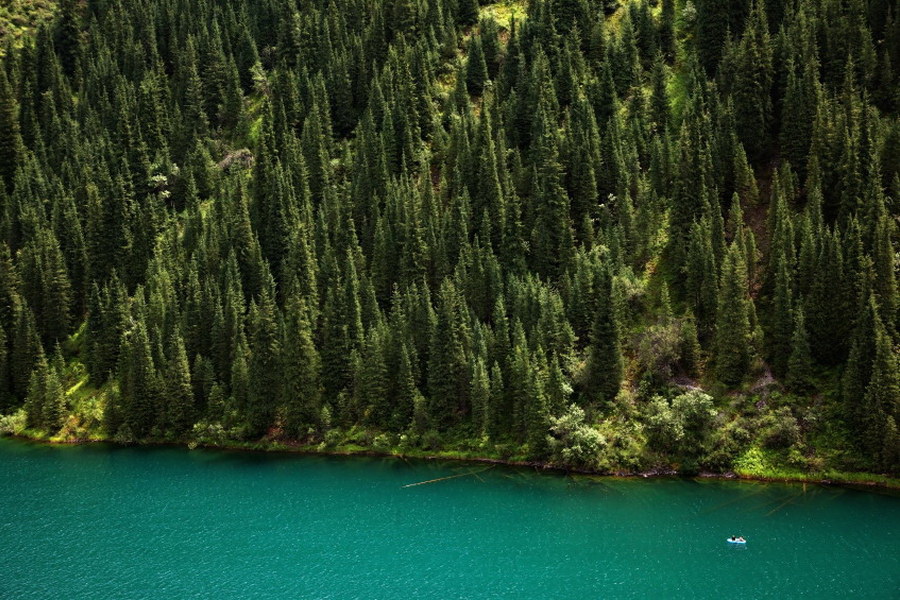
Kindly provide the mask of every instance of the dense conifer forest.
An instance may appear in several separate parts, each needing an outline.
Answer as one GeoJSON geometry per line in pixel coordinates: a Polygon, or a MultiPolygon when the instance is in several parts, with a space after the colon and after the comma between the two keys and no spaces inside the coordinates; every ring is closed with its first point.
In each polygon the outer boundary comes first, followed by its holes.
{"type": "Polygon", "coordinates": [[[494,457],[605,471],[664,469],[753,472],[900,471],[900,303],[897,280],[900,185],[900,0],[535,0],[481,4],[474,0],[62,0],[56,3],[12,2],[0,62],[0,413],[3,432],[63,440],[172,441],[494,457]]]}

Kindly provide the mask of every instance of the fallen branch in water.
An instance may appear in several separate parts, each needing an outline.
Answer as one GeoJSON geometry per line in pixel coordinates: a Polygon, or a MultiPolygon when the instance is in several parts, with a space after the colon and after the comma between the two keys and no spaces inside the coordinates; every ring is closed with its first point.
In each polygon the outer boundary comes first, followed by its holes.
{"type": "Polygon", "coordinates": [[[401,488],[407,488],[427,484],[443,481],[447,480],[466,476],[473,475],[477,476],[477,474],[485,471],[494,467],[492,466],[476,471],[472,471],[439,478],[405,485],[401,488]]]}

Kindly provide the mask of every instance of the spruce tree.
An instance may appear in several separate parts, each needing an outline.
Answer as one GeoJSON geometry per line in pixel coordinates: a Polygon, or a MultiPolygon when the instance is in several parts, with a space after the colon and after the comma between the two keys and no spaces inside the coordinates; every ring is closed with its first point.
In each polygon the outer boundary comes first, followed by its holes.
{"type": "Polygon", "coordinates": [[[49,433],[54,434],[62,428],[68,418],[68,410],[66,398],[66,393],[63,384],[61,371],[56,367],[51,365],[48,370],[46,384],[44,388],[45,395],[42,408],[42,425],[49,433]]]}
{"type": "Polygon", "coordinates": [[[168,363],[165,373],[165,423],[168,429],[177,434],[185,434],[193,424],[196,416],[194,391],[192,387],[191,376],[184,342],[179,333],[169,342],[168,355],[168,363]]]}
{"type": "Polygon", "coordinates": [[[896,417],[900,409],[900,360],[887,330],[876,315],[875,328],[875,357],[872,365],[871,378],[867,386],[863,402],[863,422],[865,429],[862,439],[864,447],[870,451],[870,456],[875,456],[883,449],[889,435],[887,417],[896,417]]]}
{"type": "Polygon", "coordinates": [[[0,177],[8,191],[12,191],[13,180],[16,169],[24,160],[25,150],[20,132],[19,107],[17,99],[9,82],[6,70],[0,67],[0,177]]]}
{"type": "Polygon", "coordinates": [[[470,396],[472,407],[472,417],[473,429],[477,437],[482,437],[488,434],[491,415],[490,383],[488,370],[483,359],[478,357],[472,367],[472,371],[470,396]]]}
{"type": "Polygon", "coordinates": [[[49,367],[45,355],[41,351],[30,374],[27,394],[24,405],[26,416],[26,426],[32,429],[40,429],[45,428],[44,411],[50,385],[49,367]]]}
{"type": "Polygon", "coordinates": [[[303,426],[314,425],[321,408],[321,360],[313,340],[313,334],[308,315],[308,309],[302,296],[294,295],[289,299],[285,308],[285,323],[282,347],[283,376],[282,401],[286,418],[286,432],[289,437],[299,437],[304,433],[303,426]]]}
{"type": "Polygon", "coordinates": [[[458,0],[457,4],[456,21],[458,25],[465,27],[474,25],[478,22],[479,6],[477,0],[458,0]]]}
{"type": "Polygon", "coordinates": [[[447,426],[454,423],[459,415],[459,408],[467,406],[469,387],[469,363],[467,359],[465,345],[466,331],[462,318],[459,293],[451,281],[447,280],[441,286],[438,305],[437,319],[430,343],[428,369],[429,415],[436,424],[447,426]]]}
{"type": "Polygon", "coordinates": [[[791,280],[786,263],[786,258],[781,258],[778,263],[775,279],[774,297],[772,304],[769,331],[767,338],[770,360],[773,371],[779,376],[784,376],[788,371],[788,363],[794,347],[793,341],[797,329],[791,280]]]}
{"type": "Polygon", "coordinates": [[[787,369],[786,386],[795,393],[804,393],[810,390],[812,383],[812,358],[802,308],[798,308],[794,319],[795,327],[792,338],[792,347],[787,369]]]}
{"type": "Polygon", "coordinates": [[[594,317],[588,355],[586,388],[588,401],[608,402],[613,400],[619,392],[624,371],[619,329],[613,304],[612,291],[612,276],[606,271],[601,276],[597,286],[598,304],[594,317]]]}
{"type": "Polygon", "coordinates": [[[727,251],[721,270],[721,277],[717,305],[715,353],[716,374],[719,380],[729,385],[739,384],[749,368],[750,351],[750,324],[749,313],[751,300],[748,295],[746,270],[741,250],[733,243],[727,251]]]}
{"type": "Polygon", "coordinates": [[[772,114],[771,88],[773,83],[773,58],[772,47],[763,0],[755,0],[748,22],[747,28],[737,49],[737,58],[734,75],[735,116],[737,131],[749,155],[755,159],[760,158],[768,146],[772,114]]]}
{"type": "Polygon", "coordinates": [[[248,381],[247,414],[250,437],[258,437],[264,435],[273,424],[278,401],[281,381],[278,361],[281,353],[281,337],[279,323],[279,316],[268,286],[265,286],[258,305],[255,301],[250,305],[249,324],[250,359],[248,366],[248,381]]]}
{"type": "Polygon", "coordinates": [[[469,44],[468,58],[466,72],[466,84],[469,94],[476,96],[481,96],[484,89],[485,83],[488,79],[488,72],[480,36],[474,36],[469,44]]]}
{"type": "Polygon", "coordinates": [[[127,437],[145,438],[150,433],[152,428],[157,424],[162,384],[158,374],[150,344],[149,337],[145,322],[141,319],[133,330],[129,332],[122,350],[122,364],[119,370],[120,383],[119,387],[122,398],[122,418],[127,429],[125,433],[127,437]]]}

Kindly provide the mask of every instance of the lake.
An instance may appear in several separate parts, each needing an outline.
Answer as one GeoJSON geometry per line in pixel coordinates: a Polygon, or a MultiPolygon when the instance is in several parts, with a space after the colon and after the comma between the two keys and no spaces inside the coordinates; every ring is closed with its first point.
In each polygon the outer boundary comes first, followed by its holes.
{"type": "Polygon", "coordinates": [[[0,599],[262,598],[900,598],[900,497],[843,488],[727,481],[589,479],[478,464],[157,448],[98,446],[55,447],[0,438],[0,599]],[[731,533],[747,537],[745,547],[725,543],[731,533]],[[468,475],[412,487],[408,484],[461,474],[468,475]]]}

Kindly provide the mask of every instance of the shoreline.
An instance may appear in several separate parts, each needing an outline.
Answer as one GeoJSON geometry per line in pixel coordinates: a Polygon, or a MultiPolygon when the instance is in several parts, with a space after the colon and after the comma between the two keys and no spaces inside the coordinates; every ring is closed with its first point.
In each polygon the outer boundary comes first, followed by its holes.
{"type": "Polygon", "coordinates": [[[314,456],[393,458],[403,460],[450,461],[526,468],[549,473],[595,477],[633,479],[677,478],[775,483],[812,484],[856,488],[867,490],[900,490],[900,479],[881,474],[829,472],[827,477],[823,474],[805,476],[785,477],[736,473],[732,471],[721,473],[702,471],[695,473],[684,473],[674,469],[657,468],[638,472],[624,471],[608,472],[579,468],[568,468],[538,461],[525,461],[479,456],[463,456],[445,455],[425,452],[409,454],[363,448],[322,450],[314,446],[273,443],[246,443],[214,444],[193,442],[158,440],[148,440],[132,442],[120,442],[104,439],[53,440],[18,434],[8,434],[3,436],[20,441],[55,446],[85,446],[97,444],[106,444],[116,447],[179,447],[191,450],[198,449],[253,453],[292,454],[314,456]]]}

